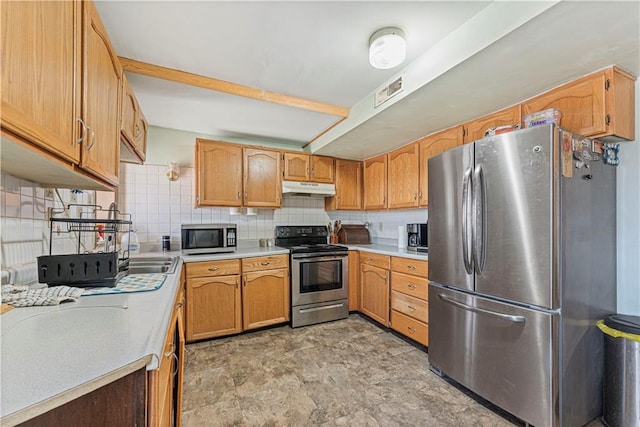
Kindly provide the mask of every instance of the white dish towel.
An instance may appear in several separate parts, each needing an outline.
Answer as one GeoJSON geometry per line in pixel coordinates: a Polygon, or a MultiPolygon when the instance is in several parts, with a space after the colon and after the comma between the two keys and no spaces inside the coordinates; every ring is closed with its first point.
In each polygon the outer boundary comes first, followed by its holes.
{"type": "Polygon", "coordinates": [[[28,286],[7,285],[3,285],[1,293],[2,303],[7,303],[15,307],[43,306],[58,305],[63,302],[71,301],[69,302],[77,301],[83,292],[83,289],[64,286],[58,286],[41,289],[33,289],[28,286]]]}

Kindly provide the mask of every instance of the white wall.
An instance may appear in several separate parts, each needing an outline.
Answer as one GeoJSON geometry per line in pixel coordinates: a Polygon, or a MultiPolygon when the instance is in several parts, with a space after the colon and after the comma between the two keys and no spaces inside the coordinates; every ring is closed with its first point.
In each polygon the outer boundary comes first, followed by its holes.
{"type": "Polygon", "coordinates": [[[636,140],[632,142],[621,142],[620,157],[621,161],[617,174],[617,280],[618,313],[640,316],[640,82],[637,80],[635,97],[636,103],[636,140]]]}

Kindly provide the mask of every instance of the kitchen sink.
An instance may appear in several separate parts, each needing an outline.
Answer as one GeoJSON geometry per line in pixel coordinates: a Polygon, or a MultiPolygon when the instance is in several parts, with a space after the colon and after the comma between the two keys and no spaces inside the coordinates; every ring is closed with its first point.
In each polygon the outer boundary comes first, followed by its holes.
{"type": "Polygon", "coordinates": [[[161,256],[159,257],[136,257],[130,259],[129,264],[128,274],[142,274],[155,273],[174,274],[178,264],[179,258],[175,256],[161,256]]]}

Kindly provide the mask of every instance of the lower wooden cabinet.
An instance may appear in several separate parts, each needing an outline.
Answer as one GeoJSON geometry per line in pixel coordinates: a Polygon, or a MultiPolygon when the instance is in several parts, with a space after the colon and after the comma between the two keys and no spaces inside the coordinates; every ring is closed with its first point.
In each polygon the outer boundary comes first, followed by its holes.
{"type": "Polygon", "coordinates": [[[182,388],[184,365],[185,339],[183,320],[183,314],[185,299],[184,284],[181,280],[181,285],[177,294],[171,318],[170,325],[165,338],[165,342],[158,369],[148,373],[147,394],[148,398],[147,409],[147,426],[181,426],[182,400],[182,388]]]}
{"type": "Polygon", "coordinates": [[[188,342],[235,334],[243,331],[290,321],[290,296],[288,255],[276,255],[271,256],[215,261],[186,263],[187,280],[186,289],[186,337],[188,342]]]}
{"type": "Polygon", "coordinates": [[[360,252],[360,311],[385,326],[389,326],[389,307],[390,287],[389,256],[365,252],[360,252]]]}
{"type": "Polygon", "coordinates": [[[396,331],[428,347],[428,262],[399,257],[391,257],[391,328],[396,331]]]}
{"type": "Polygon", "coordinates": [[[349,311],[356,311],[360,309],[359,297],[360,285],[359,281],[360,271],[359,251],[355,250],[349,250],[348,255],[348,265],[349,271],[348,280],[349,294],[348,292],[349,304],[349,311]]]}
{"type": "Polygon", "coordinates": [[[284,268],[280,269],[270,270],[246,273],[243,274],[242,304],[243,316],[243,329],[248,330],[285,322],[289,320],[290,303],[289,302],[289,282],[288,269],[284,268]]]}

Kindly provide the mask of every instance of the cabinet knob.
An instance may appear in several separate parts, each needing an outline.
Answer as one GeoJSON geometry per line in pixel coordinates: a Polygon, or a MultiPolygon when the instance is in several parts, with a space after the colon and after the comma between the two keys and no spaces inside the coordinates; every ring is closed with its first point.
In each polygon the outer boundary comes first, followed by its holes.
{"type": "Polygon", "coordinates": [[[87,127],[82,118],[78,117],[77,120],[80,123],[81,127],[81,134],[79,138],[78,138],[76,142],[77,144],[81,144],[84,140],[85,141],[87,131],[87,127]]]}
{"type": "Polygon", "coordinates": [[[271,263],[268,261],[264,262],[260,262],[260,265],[265,266],[269,265],[271,263]]]}
{"type": "Polygon", "coordinates": [[[412,265],[408,265],[407,269],[408,268],[410,270],[415,270],[416,268],[416,267],[412,265]]]}
{"type": "Polygon", "coordinates": [[[414,284],[408,284],[407,286],[408,288],[413,290],[417,288],[416,287],[414,284]]]}
{"type": "Polygon", "coordinates": [[[408,330],[409,332],[414,333],[416,332],[416,329],[410,326],[409,325],[408,330]]]}
{"type": "Polygon", "coordinates": [[[216,271],[220,268],[216,267],[212,267],[207,270],[211,271],[216,271]]]}
{"type": "Polygon", "coordinates": [[[89,131],[90,137],[90,141],[88,145],[87,146],[87,151],[90,151],[93,146],[94,146],[95,140],[95,133],[94,129],[87,125],[86,126],[87,130],[89,131]]]}
{"type": "Polygon", "coordinates": [[[412,311],[416,311],[416,308],[414,306],[410,305],[408,305],[407,308],[412,311]]]}

